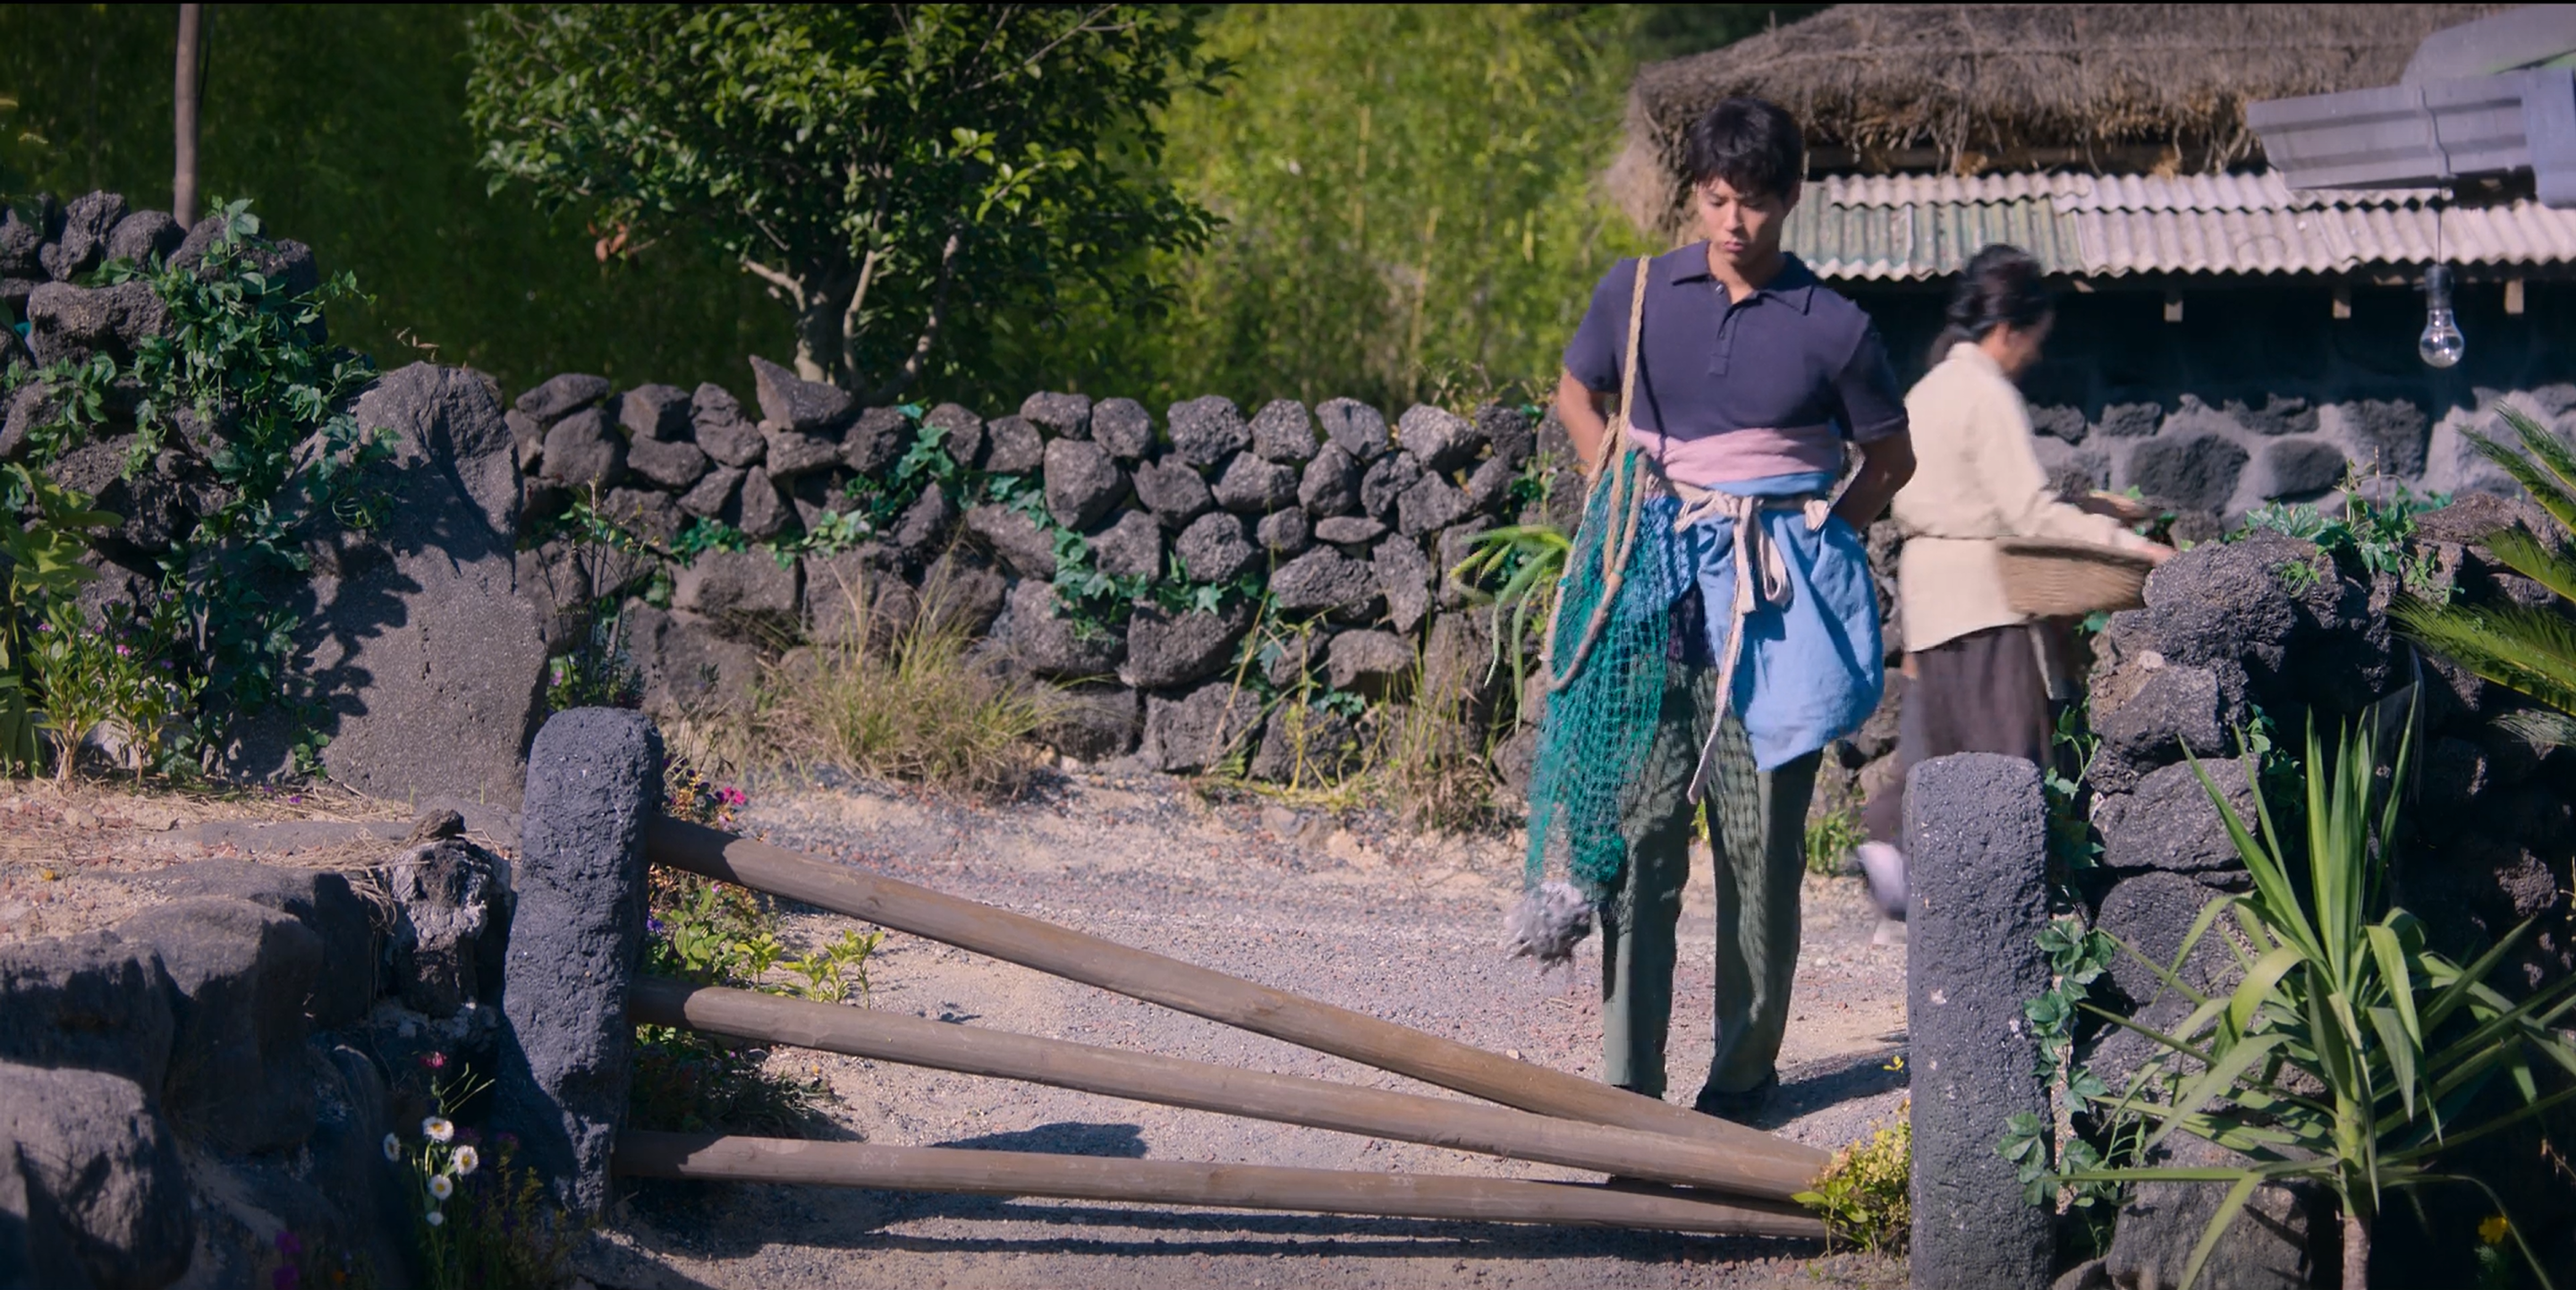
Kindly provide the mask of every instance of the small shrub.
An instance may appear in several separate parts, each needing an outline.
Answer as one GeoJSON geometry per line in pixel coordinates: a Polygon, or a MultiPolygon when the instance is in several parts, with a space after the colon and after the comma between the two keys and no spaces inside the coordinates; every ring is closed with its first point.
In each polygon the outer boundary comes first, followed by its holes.
{"type": "Polygon", "coordinates": [[[812,648],[810,666],[775,668],[769,674],[753,721],[757,735],[790,756],[835,764],[859,773],[981,793],[1016,790],[1038,763],[1031,736],[1062,715],[1067,705],[1061,692],[1043,682],[996,668],[973,653],[966,628],[946,606],[944,587],[927,585],[911,622],[888,628],[880,622],[875,597],[865,583],[847,590],[849,628],[812,648]]]}
{"type": "Polygon", "coordinates": [[[1454,831],[1491,821],[1496,781],[1485,760],[1488,732],[1475,715],[1473,697],[1463,679],[1443,693],[1422,686],[1423,669],[1418,667],[1411,702],[1387,705],[1378,711],[1380,736],[1372,767],[1384,788],[1385,799],[1412,828],[1454,831]]]}
{"type": "Polygon", "coordinates": [[[1910,1101],[1901,1103],[1893,1125],[1877,1129],[1866,1143],[1855,1143],[1838,1151],[1813,1190],[1796,1194],[1793,1199],[1817,1213],[1827,1227],[1829,1244],[1841,1244],[1880,1254],[1903,1253],[1911,1234],[1910,1184],[1911,1158],[1910,1101]]]}
{"type": "Polygon", "coordinates": [[[1821,813],[1806,825],[1804,836],[1805,867],[1810,874],[1829,877],[1841,874],[1846,863],[1860,844],[1868,840],[1858,811],[1847,803],[1821,813]]]}

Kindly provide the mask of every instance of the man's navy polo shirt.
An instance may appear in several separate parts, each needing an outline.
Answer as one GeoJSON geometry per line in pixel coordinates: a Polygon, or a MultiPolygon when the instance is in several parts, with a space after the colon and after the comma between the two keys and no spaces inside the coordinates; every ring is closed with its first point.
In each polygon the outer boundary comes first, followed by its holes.
{"type": "MultiPolygon", "coordinates": [[[[1790,429],[1832,423],[1849,441],[1866,442],[1906,429],[1906,411],[1882,341],[1864,310],[1826,286],[1793,255],[1770,282],[1738,303],[1708,270],[1708,245],[1701,241],[1655,258],[1649,271],[1633,427],[1682,441],[1746,429],[1790,429]]],[[[1564,358],[1565,369],[1590,390],[1615,394],[1620,390],[1636,262],[1625,259],[1602,279],[1564,358]]]]}

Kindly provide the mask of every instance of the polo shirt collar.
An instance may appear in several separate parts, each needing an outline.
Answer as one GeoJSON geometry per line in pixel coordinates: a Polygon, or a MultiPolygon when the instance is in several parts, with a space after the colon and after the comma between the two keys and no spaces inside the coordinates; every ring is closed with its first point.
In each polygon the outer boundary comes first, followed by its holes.
{"type": "MultiPolygon", "coordinates": [[[[1818,279],[1798,257],[1784,252],[1782,269],[1769,283],[1757,290],[1756,294],[1771,297],[1795,308],[1802,314],[1809,313],[1818,279]]],[[[1667,283],[1676,285],[1697,280],[1713,280],[1707,261],[1707,242],[1695,242],[1659,257],[1658,264],[1667,283]]]]}

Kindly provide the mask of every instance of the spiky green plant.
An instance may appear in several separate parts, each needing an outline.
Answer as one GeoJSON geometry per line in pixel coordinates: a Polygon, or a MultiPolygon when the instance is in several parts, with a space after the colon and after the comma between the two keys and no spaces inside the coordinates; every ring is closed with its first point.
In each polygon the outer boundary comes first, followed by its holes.
{"type": "MultiPolygon", "coordinates": [[[[2576,620],[2562,606],[2443,604],[2410,596],[2393,610],[2406,633],[2426,649],[2448,658],[2482,678],[2532,698],[2549,710],[2516,714],[2505,722],[2539,743],[2553,746],[2576,743],[2576,620]]],[[[2500,413],[2520,443],[2520,449],[2472,431],[2465,436],[2475,450],[2502,468],[2559,524],[2576,532],[2576,449],[2520,411],[2506,406],[2500,413]]],[[[2484,535],[2481,543],[2502,563],[2567,601],[2576,601],[2576,553],[2515,524],[2484,535]]]]}
{"type": "Polygon", "coordinates": [[[1573,540],[1562,530],[1544,522],[1503,527],[1477,536],[1469,555],[1450,571],[1450,579],[1492,605],[1493,658],[1489,661],[1488,677],[1509,655],[1516,697],[1526,680],[1526,661],[1522,646],[1532,619],[1544,619],[1554,603],[1549,599],[1564,571],[1573,540]],[[1500,588],[1488,591],[1483,584],[1499,576],[1500,588]],[[1503,630],[1504,610],[1509,609],[1510,631],[1503,630]]]}
{"type": "MultiPolygon", "coordinates": [[[[2187,1290],[2257,1187],[2308,1178],[2333,1189],[2343,1208],[2344,1288],[2366,1288],[2372,1227],[2389,1193],[2445,1184],[2486,1185],[2475,1178],[2440,1171],[2440,1153],[2528,1120],[2576,1095],[2576,1088],[2543,1092],[2534,1067],[2544,1061],[2576,1076],[2576,1046],[2552,1030],[2576,1004],[2574,977],[2513,1002],[2486,983],[2530,927],[2517,927],[2464,966],[2429,948],[2419,920],[2386,899],[2387,854],[2397,826],[2412,723],[2395,759],[2383,761],[2369,729],[2346,733],[2333,761],[2324,760],[2313,725],[2306,744],[2304,838],[2283,838],[2257,785],[2259,839],[2193,762],[2252,878],[2252,891],[2218,897],[2203,908],[2170,965],[2123,946],[2196,1007],[2180,1024],[2163,1032],[2085,1005],[2164,1049],[2125,1093],[2096,1099],[2114,1121],[2134,1116],[2153,1126],[2146,1150],[2181,1132],[2242,1154],[2249,1162],[2236,1167],[2075,1169],[2063,1182],[2225,1182],[2226,1195],[2192,1254],[2181,1284],[2187,1290]],[[2198,943],[2225,916],[2239,937],[2223,938],[2243,973],[2232,992],[2204,995],[2180,975],[2198,943]],[[2502,1077],[2504,1095],[2483,1101],[2502,1077]]],[[[2526,1245],[2523,1252],[2545,1287],[2550,1279],[2526,1245]]]]}

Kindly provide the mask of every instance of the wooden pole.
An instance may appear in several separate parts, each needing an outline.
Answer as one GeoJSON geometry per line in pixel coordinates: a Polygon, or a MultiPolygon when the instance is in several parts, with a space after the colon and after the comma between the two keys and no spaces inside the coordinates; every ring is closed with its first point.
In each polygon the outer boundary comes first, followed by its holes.
{"type": "Polygon", "coordinates": [[[783,1044],[975,1075],[1019,1080],[1150,1102],[1431,1145],[1783,1201],[1810,1185],[1811,1173],[1697,1140],[1538,1115],[1494,1106],[1245,1070],[1164,1056],[931,1021],[914,1017],[646,977],[634,985],[627,1010],[635,1023],[682,1027],[769,1044],[783,1044]]]}
{"type": "Polygon", "coordinates": [[[627,1130],[618,1135],[612,1168],[625,1176],[849,1186],[889,1190],[927,1191],[1496,1222],[1533,1223],[1811,1239],[1823,1236],[1821,1221],[1794,1206],[1760,1202],[1720,1203],[1671,1190],[1435,1175],[1378,1174],[1298,1168],[795,1140],[627,1130]]]}
{"type": "Polygon", "coordinates": [[[202,4],[180,4],[175,73],[175,156],[172,216],[183,231],[194,226],[198,196],[198,151],[201,86],[202,4]]]}
{"type": "Polygon", "coordinates": [[[1821,1150],[1564,1072],[1506,1058],[1468,1045],[996,908],[846,866],[823,863],[778,847],[664,816],[648,827],[646,846],[651,861],[757,889],[1206,1018],[1538,1114],[1717,1142],[1742,1156],[1750,1167],[1816,1176],[1830,1160],[1821,1150]]]}

